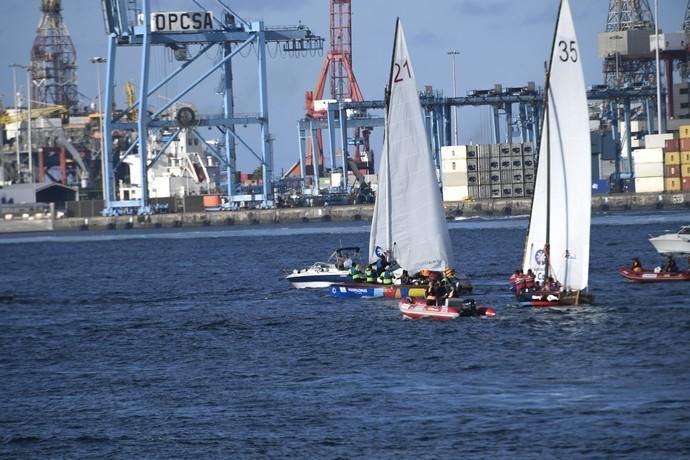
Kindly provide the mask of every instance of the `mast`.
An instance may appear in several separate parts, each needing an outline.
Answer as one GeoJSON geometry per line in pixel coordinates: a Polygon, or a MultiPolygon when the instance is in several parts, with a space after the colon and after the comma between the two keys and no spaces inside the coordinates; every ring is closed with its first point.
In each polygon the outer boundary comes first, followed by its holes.
{"type": "Polygon", "coordinates": [[[549,104],[550,82],[551,68],[553,64],[553,60],[561,14],[562,4],[563,0],[560,0],[558,9],[556,25],[554,29],[552,43],[551,53],[545,78],[544,113],[544,117],[546,137],[546,215],[545,238],[544,252],[545,260],[545,269],[544,280],[548,279],[550,266],[550,226],[551,204],[551,172],[550,163],[551,159],[550,144],[550,117],[549,104]]]}
{"type": "Polygon", "coordinates": [[[391,195],[392,192],[390,184],[391,179],[390,162],[390,145],[389,141],[390,133],[390,119],[389,115],[391,99],[390,96],[393,86],[393,75],[399,31],[399,26],[400,20],[398,16],[396,19],[395,31],[389,78],[385,96],[385,126],[384,134],[387,138],[385,143],[386,147],[385,158],[385,163],[386,177],[389,183],[386,189],[385,199],[386,207],[386,250],[389,251],[389,257],[395,258],[392,252],[392,214],[391,206],[392,202],[391,195]]]}

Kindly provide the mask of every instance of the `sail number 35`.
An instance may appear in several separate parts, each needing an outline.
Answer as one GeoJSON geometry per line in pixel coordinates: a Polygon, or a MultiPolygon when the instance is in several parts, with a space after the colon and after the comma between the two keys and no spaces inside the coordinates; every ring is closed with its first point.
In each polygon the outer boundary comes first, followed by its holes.
{"type": "Polygon", "coordinates": [[[411,73],[407,59],[405,62],[401,65],[397,63],[394,63],[395,72],[393,82],[395,83],[402,82],[406,78],[411,78],[411,73]]]}
{"type": "Polygon", "coordinates": [[[575,40],[570,40],[569,43],[561,39],[558,44],[560,50],[559,55],[559,59],[564,62],[570,60],[573,62],[577,62],[578,58],[578,52],[577,54],[576,44],[575,40]]]}

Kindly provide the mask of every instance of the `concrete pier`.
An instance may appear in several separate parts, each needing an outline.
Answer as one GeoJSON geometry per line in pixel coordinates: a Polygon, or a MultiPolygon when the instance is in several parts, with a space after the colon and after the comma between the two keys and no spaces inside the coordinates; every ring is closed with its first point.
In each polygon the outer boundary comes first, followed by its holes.
{"type": "MultiPolygon", "coordinates": [[[[54,213],[24,213],[17,215],[6,213],[0,216],[0,233],[60,231],[86,231],[173,228],[211,226],[249,225],[358,221],[370,221],[373,211],[373,205],[352,205],[347,206],[290,208],[209,212],[159,214],[144,216],[95,217],[83,218],[58,218],[54,213]]],[[[690,210],[690,193],[679,193],[665,194],[652,193],[648,194],[593,195],[592,206],[593,213],[611,211],[628,211],[685,209],[690,210]]],[[[446,213],[449,218],[460,216],[501,216],[530,214],[531,199],[511,199],[509,200],[484,200],[446,203],[446,213]]]]}

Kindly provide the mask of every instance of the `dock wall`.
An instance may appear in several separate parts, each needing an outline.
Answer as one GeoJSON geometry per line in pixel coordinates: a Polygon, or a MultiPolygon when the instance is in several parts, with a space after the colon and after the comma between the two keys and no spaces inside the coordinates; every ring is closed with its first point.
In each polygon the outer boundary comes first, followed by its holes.
{"type": "MultiPolygon", "coordinates": [[[[9,214],[0,215],[0,233],[103,230],[171,228],[203,226],[254,225],[322,222],[336,221],[370,221],[373,211],[373,205],[352,205],[347,206],[264,209],[228,211],[160,214],[144,216],[95,217],[83,218],[56,218],[54,213],[38,213],[34,215],[26,213],[16,216],[9,214]]],[[[632,194],[598,195],[592,197],[592,213],[611,211],[678,209],[690,209],[690,193],[653,194],[632,194]]],[[[446,213],[449,218],[460,216],[505,216],[530,214],[531,199],[506,199],[504,200],[484,200],[450,203],[445,203],[446,213]]]]}

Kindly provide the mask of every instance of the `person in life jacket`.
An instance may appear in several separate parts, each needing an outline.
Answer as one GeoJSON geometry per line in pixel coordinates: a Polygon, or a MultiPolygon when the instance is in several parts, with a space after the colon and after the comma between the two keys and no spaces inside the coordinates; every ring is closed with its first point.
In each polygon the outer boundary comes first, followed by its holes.
{"type": "Polygon", "coordinates": [[[509,279],[510,289],[511,292],[516,292],[516,284],[517,278],[519,274],[519,270],[515,270],[515,272],[511,275],[509,279]]]}
{"type": "Polygon", "coordinates": [[[527,273],[525,276],[525,286],[524,288],[526,292],[532,291],[534,290],[536,286],[535,281],[535,275],[531,269],[528,269],[527,273]]]}
{"type": "Polygon", "coordinates": [[[522,271],[523,270],[518,270],[518,272],[516,278],[515,290],[516,294],[520,294],[524,291],[525,287],[526,278],[522,271]]]}
{"type": "Polygon", "coordinates": [[[387,285],[391,285],[393,282],[393,276],[390,271],[386,268],[385,268],[379,277],[379,283],[382,284],[387,285]]]}
{"type": "Polygon", "coordinates": [[[455,297],[457,292],[459,289],[459,282],[455,278],[455,270],[451,268],[446,267],[443,272],[443,276],[441,280],[441,285],[443,288],[445,294],[445,298],[450,298],[455,297]]]}
{"type": "Polygon", "coordinates": [[[641,272],[643,269],[640,261],[639,258],[635,257],[633,257],[632,260],[631,269],[636,272],[641,272]]]}
{"type": "Polygon", "coordinates": [[[368,265],[366,268],[364,273],[365,277],[365,281],[368,283],[376,283],[376,275],[371,265],[368,265]]]}
{"type": "Polygon", "coordinates": [[[434,281],[429,281],[427,288],[425,290],[425,297],[427,306],[436,306],[438,299],[437,293],[438,294],[434,281]]]}
{"type": "Polygon", "coordinates": [[[350,277],[351,277],[354,282],[360,282],[361,280],[361,273],[359,267],[359,265],[355,263],[350,269],[349,272],[350,277]]]}

